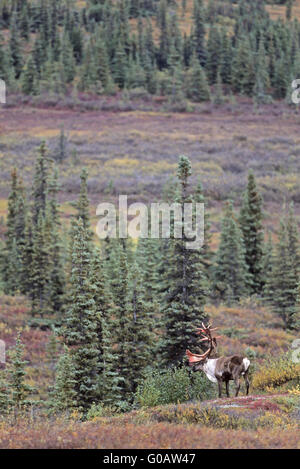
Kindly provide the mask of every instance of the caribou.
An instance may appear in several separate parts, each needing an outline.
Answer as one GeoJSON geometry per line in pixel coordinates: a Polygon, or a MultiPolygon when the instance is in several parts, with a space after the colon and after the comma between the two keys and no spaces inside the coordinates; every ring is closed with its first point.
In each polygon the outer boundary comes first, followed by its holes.
{"type": "Polygon", "coordinates": [[[234,380],[236,388],[235,396],[237,397],[240,389],[240,379],[242,375],[245,379],[246,391],[247,396],[249,392],[249,379],[248,374],[250,363],[249,359],[240,355],[233,355],[228,357],[210,358],[210,356],[217,346],[217,340],[221,336],[213,337],[212,332],[218,329],[212,327],[211,323],[206,326],[202,323],[202,327],[197,329],[197,334],[203,334],[200,342],[204,341],[208,341],[209,347],[205,353],[201,354],[194,354],[187,350],[186,353],[189,361],[189,365],[194,367],[194,371],[203,371],[209,380],[215,383],[218,383],[219,395],[220,399],[222,396],[222,383],[225,382],[226,386],[226,394],[229,398],[229,381],[234,380]]]}

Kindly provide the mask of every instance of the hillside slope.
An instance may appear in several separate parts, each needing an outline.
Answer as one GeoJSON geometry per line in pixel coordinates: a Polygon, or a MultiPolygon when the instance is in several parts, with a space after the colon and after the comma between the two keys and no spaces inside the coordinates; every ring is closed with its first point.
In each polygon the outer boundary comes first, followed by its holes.
{"type": "Polygon", "coordinates": [[[0,448],[150,448],[299,448],[300,443],[298,435],[300,413],[298,392],[294,385],[290,385],[289,376],[280,376],[283,385],[273,388],[272,392],[261,392],[257,386],[278,383],[278,376],[270,374],[266,377],[264,369],[259,373],[260,363],[269,355],[277,355],[288,350],[295,335],[283,331],[280,326],[266,310],[254,304],[241,305],[230,308],[221,305],[217,307],[207,306],[208,311],[215,324],[221,327],[222,338],[219,352],[223,354],[251,351],[252,383],[249,396],[245,397],[242,383],[240,396],[206,401],[195,401],[134,410],[124,414],[116,414],[109,409],[98,408],[90,414],[89,421],[82,422],[79,414],[75,412],[57,417],[49,416],[45,404],[49,391],[54,383],[55,357],[49,355],[49,332],[27,326],[29,309],[24,298],[3,296],[0,299],[0,337],[6,341],[8,351],[14,345],[18,330],[22,332],[22,338],[26,348],[27,371],[27,383],[36,388],[31,398],[41,403],[32,413],[0,419],[0,448]]]}
{"type": "Polygon", "coordinates": [[[221,449],[228,448],[253,449],[300,448],[298,433],[300,413],[298,398],[286,395],[255,396],[218,400],[202,403],[194,403],[172,406],[164,406],[147,411],[143,410],[132,412],[121,417],[97,418],[91,421],[82,423],[74,417],[68,420],[23,419],[16,422],[0,423],[0,448],[52,448],[61,449],[65,448],[130,449],[196,449],[221,449]]]}

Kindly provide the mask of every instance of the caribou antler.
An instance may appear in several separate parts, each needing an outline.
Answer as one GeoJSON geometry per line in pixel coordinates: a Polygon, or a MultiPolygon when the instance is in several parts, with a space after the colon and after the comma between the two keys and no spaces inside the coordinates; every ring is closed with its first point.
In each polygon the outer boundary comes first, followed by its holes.
{"type": "Polygon", "coordinates": [[[186,350],[186,354],[189,360],[189,364],[192,366],[193,364],[204,360],[209,357],[213,349],[217,344],[217,343],[216,339],[220,337],[221,336],[213,337],[212,338],[211,332],[216,330],[219,328],[212,328],[212,324],[209,323],[206,327],[202,321],[202,326],[201,328],[197,328],[197,334],[202,334],[203,336],[200,340],[200,342],[205,341],[209,341],[209,349],[203,354],[194,354],[192,353],[188,350],[186,350]]]}

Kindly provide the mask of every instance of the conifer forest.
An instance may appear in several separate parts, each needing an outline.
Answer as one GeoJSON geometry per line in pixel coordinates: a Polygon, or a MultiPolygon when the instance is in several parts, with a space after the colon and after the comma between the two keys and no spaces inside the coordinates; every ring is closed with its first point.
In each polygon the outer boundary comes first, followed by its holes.
{"type": "Polygon", "coordinates": [[[299,449],[300,391],[300,0],[0,0],[0,449],[299,449]],[[200,208],[204,208],[201,220],[203,242],[192,249],[188,234],[197,223],[200,208]],[[168,210],[170,228],[164,233],[164,217],[153,220],[153,206],[168,210]],[[105,237],[99,234],[101,222],[111,209],[115,215],[115,226],[107,224],[105,237]],[[187,207],[191,207],[189,224],[185,224],[187,207]],[[133,225],[141,235],[131,235],[133,225]],[[120,203],[126,195],[126,211],[120,203]]]}

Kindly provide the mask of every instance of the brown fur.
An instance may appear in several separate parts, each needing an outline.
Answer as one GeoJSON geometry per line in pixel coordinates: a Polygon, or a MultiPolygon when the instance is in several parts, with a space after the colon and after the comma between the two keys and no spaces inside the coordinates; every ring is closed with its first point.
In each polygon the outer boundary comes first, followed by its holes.
{"type": "MultiPolygon", "coordinates": [[[[243,374],[244,378],[246,387],[246,396],[249,392],[249,382],[248,373],[249,367],[246,371],[243,362],[244,356],[233,355],[228,357],[221,357],[217,358],[215,372],[215,376],[218,382],[219,393],[219,397],[222,398],[222,383],[225,382],[226,388],[226,394],[229,398],[229,381],[232,380],[235,382],[236,387],[236,391],[235,395],[237,398],[240,388],[240,378],[243,374]]],[[[208,358],[201,362],[195,367],[195,371],[202,370],[205,363],[207,362],[208,358]]]]}

